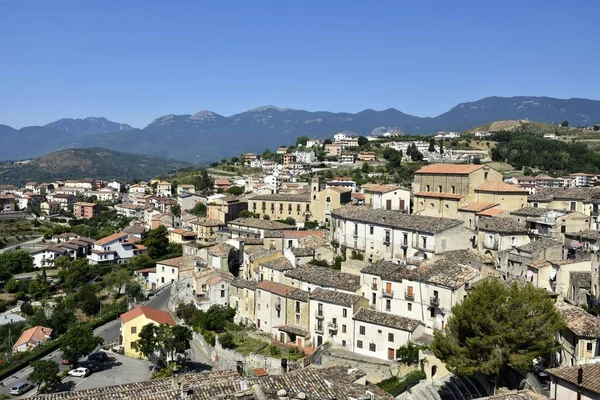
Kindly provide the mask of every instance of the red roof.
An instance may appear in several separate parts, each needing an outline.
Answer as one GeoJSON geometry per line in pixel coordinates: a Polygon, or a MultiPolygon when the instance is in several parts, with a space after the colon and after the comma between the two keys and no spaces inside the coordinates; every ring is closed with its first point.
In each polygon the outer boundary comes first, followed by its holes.
{"type": "Polygon", "coordinates": [[[138,273],[154,273],[156,272],[156,268],[154,267],[155,268],[151,268],[141,269],[134,272],[138,273]]]}
{"type": "Polygon", "coordinates": [[[33,345],[42,344],[46,342],[48,337],[50,336],[53,330],[51,328],[40,326],[35,326],[24,331],[19,338],[13,347],[17,347],[28,343],[33,345]]]}
{"type": "Polygon", "coordinates": [[[517,185],[502,182],[498,182],[488,181],[479,186],[475,189],[476,191],[499,192],[512,192],[525,194],[529,193],[525,189],[517,185]]]}
{"type": "Polygon", "coordinates": [[[120,318],[123,323],[126,323],[142,315],[151,320],[160,324],[167,324],[172,326],[176,325],[174,320],[168,312],[144,306],[139,306],[125,313],[120,315],[120,318]]]}
{"type": "Polygon", "coordinates": [[[101,245],[103,245],[117,240],[124,237],[128,236],[129,235],[125,232],[120,232],[113,234],[103,238],[97,241],[96,244],[101,245]]]}
{"type": "Polygon", "coordinates": [[[168,266],[172,267],[179,268],[179,267],[183,260],[183,257],[174,257],[176,258],[166,259],[168,260],[157,261],[157,264],[168,266]]]}
{"type": "Polygon", "coordinates": [[[477,213],[477,215],[484,216],[493,216],[504,213],[505,211],[501,209],[495,208],[491,208],[477,213]]]}

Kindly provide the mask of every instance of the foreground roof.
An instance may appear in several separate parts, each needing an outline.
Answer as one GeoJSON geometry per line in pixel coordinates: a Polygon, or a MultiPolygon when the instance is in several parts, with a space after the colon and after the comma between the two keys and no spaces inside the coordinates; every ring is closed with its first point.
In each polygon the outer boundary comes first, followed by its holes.
{"type": "Polygon", "coordinates": [[[463,221],[455,219],[406,214],[399,211],[395,211],[379,209],[374,209],[364,206],[344,206],[334,210],[331,214],[340,218],[359,221],[409,230],[431,233],[437,233],[458,226],[463,225],[463,221]]]}
{"type": "Polygon", "coordinates": [[[556,302],[556,307],[560,314],[567,328],[578,336],[590,338],[600,338],[600,318],[599,318],[588,313],[581,308],[564,302],[556,302]]]}
{"type": "Polygon", "coordinates": [[[243,226],[260,229],[277,230],[296,229],[295,227],[281,222],[256,218],[239,218],[227,223],[233,225],[238,225],[243,226]]]}
{"type": "Polygon", "coordinates": [[[600,395],[600,364],[585,364],[585,365],[569,367],[564,367],[547,369],[546,372],[551,375],[578,386],[578,369],[581,368],[583,372],[582,377],[582,382],[579,386],[600,395]]]}
{"type": "Polygon", "coordinates": [[[290,278],[324,287],[355,292],[360,289],[361,285],[360,280],[360,276],[342,272],[326,267],[322,267],[309,264],[305,264],[285,273],[286,276],[290,278]]]}
{"type": "Polygon", "coordinates": [[[415,172],[415,174],[457,174],[462,175],[469,174],[478,170],[485,166],[481,164],[479,165],[471,164],[433,164],[423,167],[415,172]]]}
{"type": "Polygon", "coordinates": [[[527,230],[525,225],[511,218],[503,217],[493,217],[491,218],[480,218],[478,224],[479,231],[480,230],[499,233],[516,234],[526,234],[527,230]]]}
{"type": "Polygon", "coordinates": [[[358,301],[364,298],[361,296],[344,292],[338,292],[321,288],[318,288],[311,292],[309,298],[312,300],[318,301],[325,302],[346,307],[351,307],[358,301]]]}
{"type": "Polygon", "coordinates": [[[172,326],[176,325],[175,322],[169,313],[165,311],[149,307],[143,306],[139,306],[125,313],[120,315],[120,318],[123,323],[126,323],[142,315],[143,315],[147,318],[160,324],[167,324],[172,326]]]}

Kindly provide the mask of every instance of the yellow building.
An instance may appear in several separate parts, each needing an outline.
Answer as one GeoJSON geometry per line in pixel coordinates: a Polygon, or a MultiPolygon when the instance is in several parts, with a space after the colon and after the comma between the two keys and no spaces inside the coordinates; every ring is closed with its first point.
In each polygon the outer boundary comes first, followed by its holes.
{"type": "Polygon", "coordinates": [[[174,320],[168,312],[144,306],[139,306],[129,311],[120,315],[121,325],[120,344],[124,346],[124,354],[129,357],[138,358],[146,358],[134,348],[136,342],[143,327],[149,324],[154,324],[158,325],[165,324],[172,326],[176,325],[174,320]]]}
{"type": "Polygon", "coordinates": [[[258,282],[254,280],[248,280],[240,278],[236,278],[230,283],[231,287],[229,303],[236,311],[236,314],[234,318],[234,322],[242,324],[246,326],[250,326],[254,325],[255,315],[255,293],[258,282]]]}
{"type": "Polygon", "coordinates": [[[482,184],[475,189],[475,202],[486,202],[498,204],[499,209],[508,211],[517,210],[527,206],[527,201],[528,191],[525,189],[517,185],[493,181],[489,181],[482,184]]]}

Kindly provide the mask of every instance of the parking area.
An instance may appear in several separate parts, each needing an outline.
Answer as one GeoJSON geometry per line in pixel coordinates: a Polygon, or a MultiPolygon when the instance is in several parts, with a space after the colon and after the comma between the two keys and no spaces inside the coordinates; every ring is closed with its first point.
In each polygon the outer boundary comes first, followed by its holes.
{"type": "Polygon", "coordinates": [[[81,390],[142,381],[149,379],[151,375],[148,367],[150,363],[144,360],[133,359],[117,354],[109,354],[109,362],[99,371],[93,373],[86,378],[68,377],[64,379],[63,383],[74,388],[71,390],[81,390]]]}

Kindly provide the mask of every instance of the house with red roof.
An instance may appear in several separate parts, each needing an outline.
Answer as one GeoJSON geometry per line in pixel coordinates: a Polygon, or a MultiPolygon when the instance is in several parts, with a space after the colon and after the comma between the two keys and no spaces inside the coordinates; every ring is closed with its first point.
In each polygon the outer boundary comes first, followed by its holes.
{"type": "Polygon", "coordinates": [[[24,331],[16,342],[13,346],[12,353],[18,353],[28,351],[38,346],[43,345],[49,340],[53,330],[50,328],[42,326],[35,326],[24,331]]]}
{"type": "Polygon", "coordinates": [[[125,313],[120,315],[121,326],[120,333],[120,344],[124,346],[124,352],[126,356],[137,358],[145,358],[142,354],[135,349],[135,344],[143,327],[149,324],[161,325],[166,324],[172,326],[177,325],[171,315],[166,311],[144,306],[139,306],[125,313]]]}

